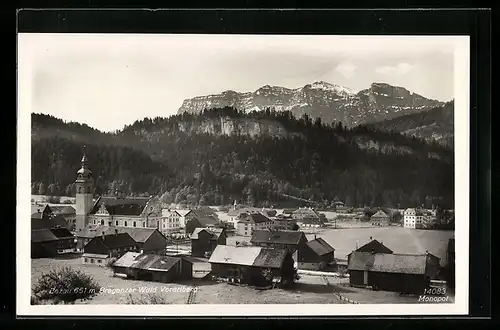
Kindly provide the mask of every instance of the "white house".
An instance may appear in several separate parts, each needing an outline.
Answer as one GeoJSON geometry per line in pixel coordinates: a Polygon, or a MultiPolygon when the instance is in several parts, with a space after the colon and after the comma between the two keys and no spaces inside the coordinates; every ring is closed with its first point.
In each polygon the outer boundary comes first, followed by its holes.
{"type": "Polygon", "coordinates": [[[409,208],[404,211],[403,216],[404,214],[404,226],[405,228],[418,229],[422,228],[424,224],[424,214],[421,210],[413,208],[409,208]]]}
{"type": "Polygon", "coordinates": [[[181,226],[181,220],[180,222],[181,217],[180,213],[175,210],[165,209],[162,210],[162,215],[158,229],[162,234],[167,235],[172,233],[179,232],[182,227],[181,226]]]}
{"type": "Polygon", "coordinates": [[[246,214],[240,214],[240,220],[237,222],[236,227],[237,234],[241,236],[252,236],[254,230],[268,230],[274,227],[274,221],[268,218],[260,213],[250,213],[246,214]]]}

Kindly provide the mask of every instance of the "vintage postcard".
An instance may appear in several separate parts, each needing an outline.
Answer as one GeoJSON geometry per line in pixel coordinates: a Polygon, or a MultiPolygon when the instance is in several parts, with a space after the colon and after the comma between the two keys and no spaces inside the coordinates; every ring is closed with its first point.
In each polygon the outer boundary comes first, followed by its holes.
{"type": "Polygon", "coordinates": [[[140,316],[302,316],[459,315],[468,312],[469,264],[469,38],[460,36],[374,36],[107,34],[20,34],[18,41],[17,315],[140,316]]]}

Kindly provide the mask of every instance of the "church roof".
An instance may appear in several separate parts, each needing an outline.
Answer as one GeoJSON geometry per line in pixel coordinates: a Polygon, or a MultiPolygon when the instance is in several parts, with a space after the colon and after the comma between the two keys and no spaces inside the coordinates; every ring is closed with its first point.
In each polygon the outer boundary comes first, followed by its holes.
{"type": "Polygon", "coordinates": [[[150,198],[128,198],[106,197],[100,197],[92,209],[89,214],[96,214],[103,204],[107,212],[111,215],[118,215],[139,216],[141,215],[149,202],[150,198]]]}

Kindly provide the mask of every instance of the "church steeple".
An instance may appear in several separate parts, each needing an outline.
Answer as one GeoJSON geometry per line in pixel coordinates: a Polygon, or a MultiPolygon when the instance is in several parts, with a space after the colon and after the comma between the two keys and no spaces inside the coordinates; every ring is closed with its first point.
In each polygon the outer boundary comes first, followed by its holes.
{"type": "Polygon", "coordinates": [[[77,173],[77,180],[88,179],[89,179],[92,177],[92,173],[89,168],[88,165],[88,161],[86,153],[86,145],[84,145],[84,149],[83,156],[81,160],[81,167],[79,171],[77,173]]]}
{"type": "Polygon", "coordinates": [[[88,160],[86,150],[86,146],[84,146],[83,156],[81,160],[81,167],[77,173],[77,178],[75,182],[76,188],[76,203],[75,207],[76,213],[76,230],[78,231],[83,230],[88,223],[88,214],[93,206],[93,177],[91,172],[88,166],[88,160]]]}

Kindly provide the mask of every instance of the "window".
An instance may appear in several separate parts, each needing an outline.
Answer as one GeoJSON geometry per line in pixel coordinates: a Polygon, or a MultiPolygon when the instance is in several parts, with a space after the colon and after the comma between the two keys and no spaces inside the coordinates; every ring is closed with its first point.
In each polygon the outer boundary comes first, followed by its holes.
{"type": "Polygon", "coordinates": [[[117,222],[116,220],[115,225],[118,226],[118,221],[117,222]]]}
{"type": "Polygon", "coordinates": [[[124,225],[126,228],[127,225],[127,221],[124,221],[124,225]]]}
{"type": "Polygon", "coordinates": [[[104,220],[102,218],[101,222],[101,225],[104,226],[104,220]]]}
{"type": "Polygon", "coordinates": [[[94,226],[96,224],[96,220],[94,218],[93,222],[94,226]]]}
{"type": "Polygon", "coordinates": [[[83,260],[87,263],[89,261],[88,258],[86,258],[83,260]]]}
{"type": "Polygon", "coordinates": [[[78,193],[81,194],[82,192],[82,187],[80,187],[82,186],[78,187],[78,193]]]}
{"type": "Polygon", "coordinates": [[[91,257],[90,261],[92,264],[96,261],[92,258],[91,257]]]}
{"type": "Polygon", "coordinates": [[[144,221],[142,224],[142,227],[146,227],[146,223],[144,221]]]}
{"type": "Polygon", "coordinates": [[[102,260],[100,259],[97,260],[98,263],[102,263],[102,260]]]}
{"type": "Polygon", "coordinates": [[[134,220],[133,224],[133,227],[136,227],[136,222],[134,220]]]}
{"type": "Polygon", "coordinates": [[[91,191],[90,187],[87,187],[87,193],[91,193],[91,191]]]}
{"type": "Polygon", "coordinates": [[[112,222],[110,221],[108,221],[108,226],[111,226],[112,224],[112,222]]]}

